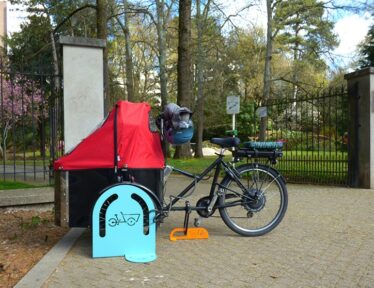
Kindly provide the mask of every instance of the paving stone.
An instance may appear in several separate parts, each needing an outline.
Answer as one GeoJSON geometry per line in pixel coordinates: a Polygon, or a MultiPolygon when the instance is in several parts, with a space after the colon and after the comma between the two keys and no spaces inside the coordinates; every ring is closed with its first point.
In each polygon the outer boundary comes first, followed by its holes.
{"type": "MultiPolygon", "coordinates": [[[[92,246],[89,232],[84,234],[42,287],[179,287],[303,287],[370,287],[374,287],[374,204],[374,190],[351,189],[338,187],[323,187],[308,185],[288,185],[289,193],[289,207],[283,222],[272,232],[262,237],[248,238],[239,236],[226,227],[216,211],[215,217],[204,220],[203,225],[210,232],[210,238],[206,240],[182,241],[172,242],[168,240],[168,234],[173,228],[182,226],[184,214],[178,212],[172,213],[158,229],[157,242],[157,261],[147,264],[135,264],[127,262],[121,257],[113,258],[91,259],[92,246]]],[[[209,184],[200,184],[191,201],[194,205],[200,197],[209,191],[209,184]]],[[[176,191],[186,183],[182,178],[171,178],[168,183],[170,191],[176,191]]],[[[197,215],[193,213],[190,217],[191,221],[197,215]]]]}

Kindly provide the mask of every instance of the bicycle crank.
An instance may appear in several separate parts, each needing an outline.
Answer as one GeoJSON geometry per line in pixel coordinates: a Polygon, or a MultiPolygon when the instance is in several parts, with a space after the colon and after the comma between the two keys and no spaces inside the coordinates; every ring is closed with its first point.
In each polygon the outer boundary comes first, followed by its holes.
{"type": "Polygon", "coordinates": [[[206,208],[204,209],[198,209],[197,212],[199,215],[200,216],[204,218],[207,218],[211,216],[215,213],[216,207],[213,207],[212,211],[209,212],[208,209],[207,209],[210,203],[210,199],[207,195],[207,197],[204,197],[198,200],[196,204],[196,207],[201,208],[206,208]]]}

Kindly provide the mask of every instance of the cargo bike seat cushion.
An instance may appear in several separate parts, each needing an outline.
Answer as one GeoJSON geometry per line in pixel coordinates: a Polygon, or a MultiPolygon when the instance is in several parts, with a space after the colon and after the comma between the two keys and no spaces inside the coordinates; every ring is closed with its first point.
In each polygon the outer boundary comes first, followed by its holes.
{"type": "Polygon", "coordinates": [[[263,150],[269,151],[274,150],[281,150],[283,147],[283,142],[259,142],[249,141],[251,142],[247,142],[243,143],[244,148],[245,148],[262,151],[263,150]]]}

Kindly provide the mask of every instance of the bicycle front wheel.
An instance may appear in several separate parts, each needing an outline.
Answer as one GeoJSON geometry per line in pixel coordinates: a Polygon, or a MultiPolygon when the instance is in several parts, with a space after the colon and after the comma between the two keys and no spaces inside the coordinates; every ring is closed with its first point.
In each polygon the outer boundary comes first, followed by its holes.
{"type": "Polygon", "coordinates": [[[286,186],[284,181],[280,174],[270,167],[259,164],[247,164],[241,166],[236,169],[240,177],[240,182],[246,189],[240,188],[238,184],[232,177],[228,175],[222,180],[220,188],[223,192],[219,200],[219,209],[221,217],[226,225],[232,230],[237,233],[244,236],[261,236],[271,231],[280,223],[284,216],[287,209],[288,201],[288,196],[286,186]],[[254,194],[256,196],[250,197],[254,194]]]}

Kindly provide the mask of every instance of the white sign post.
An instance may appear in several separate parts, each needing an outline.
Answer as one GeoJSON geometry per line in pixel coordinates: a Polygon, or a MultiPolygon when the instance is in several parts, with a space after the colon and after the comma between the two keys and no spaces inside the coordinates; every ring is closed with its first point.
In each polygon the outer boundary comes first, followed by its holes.
{"type": "MultiPolygon", "coordinates": [[[[237,115],[240,111],[240,97],[238,96],[229,96],[228,95],[226,105],[227,103],[226,109],[228,115],[232,114],[232,127],[233,132],[235,131],[236,127],[236,113],[237,115]]],[[[232,136],[237,136],[235,135],[234,135],[232,136]]]]}

